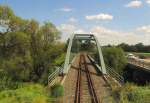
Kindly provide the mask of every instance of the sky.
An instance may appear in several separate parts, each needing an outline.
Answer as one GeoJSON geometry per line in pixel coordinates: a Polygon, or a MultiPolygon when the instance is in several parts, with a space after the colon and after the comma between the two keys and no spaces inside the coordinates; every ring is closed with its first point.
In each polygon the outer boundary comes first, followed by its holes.
{"type": "Polygon", "coordinates": [[[44,21],[48,21],[53,23],[53,25],[54,23],[60,32],[61,30],[62,36],[62,40],[65,41],[69,38],[71,34],[76,33],[90,33],[95,34],[102,46],[103,45],[111,44],[115,45],[123,42],[126,43],[131,44],[135,44],[141,42],[145,44],[146,45],[150,44],[150,0],[0,0],[0,4],[5,4],[11,7],[15,13],[17,15],[25,19],[34,19],[38,21],[42,24],[44,21]]]}

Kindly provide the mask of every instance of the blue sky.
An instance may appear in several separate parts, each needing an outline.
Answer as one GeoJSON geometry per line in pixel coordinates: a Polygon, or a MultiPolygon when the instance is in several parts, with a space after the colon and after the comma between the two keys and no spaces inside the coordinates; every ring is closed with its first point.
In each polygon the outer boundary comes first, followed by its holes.
{"type": "Polygon", "coordinates": [[[6,4],[10,6],[12,8],[16,15],[26,19],[31,19],[31,18],[35,19],[41,23],[44,21],[49,21],[55,24],[62,33],[63,38],[65,41],[68,36],[69,38],[69,34],[76,31],[81,32],[94,32],[98,37],[101,40],[102,44],[117,44],[121,42],[126,42],[132,44],[139,42],[143,42],[145,44],[150,44],[150,39],[141,40],[145,38],[150,38],[150,0],[0,0],[0,4],[6,4]],[[104,40],[102,39],[109,39],[108,41],[104,40]],[[110,38],[111,38],[113,39],[111,41],[110,38]],[[132,41],[135,39],[135,42],[132,41]],[[121,40],[117,40],[120,38],[121,40]],[[118,39],[114,39],[117,38],[118,36],[118,39]],[[111,37],[114,36],[113,38],[111,37]]]}

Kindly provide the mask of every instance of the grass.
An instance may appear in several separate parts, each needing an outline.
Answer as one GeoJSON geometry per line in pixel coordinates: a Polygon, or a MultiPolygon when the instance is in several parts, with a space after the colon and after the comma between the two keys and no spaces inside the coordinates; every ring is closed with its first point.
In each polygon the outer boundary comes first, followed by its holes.
{"type": "Polygon", "coordinates": [[[49,102],[50,98],[48,94],[45,89],[45,87],[39,84],[24,84],[23,86],[15,90],[5,90],[1,92],[0,93],[0,103],[49,103],[48,100],[49,102]]]}
{"type": "Polygon", "coordinates": [[[119,88],[113,90],[113,93],[115,98],[119,98],[118,101],[120,103],[149,103],[150,99],[150,85],[146,86],[135,86],[137,85],[127,83],[127,85],[126,83],[123,87],[119,88]]]}
{"type": "MultiPolygon", "coordinates": [[[[23,84],[23,86],[18,88],[19,89],[13,90],[4,90],[1,92],[0,93],[0,103],[51,103],[52,99],[53,100],[50,96],[50,95],[47,91],[47,89],[43,86],[39,84],[31,84],[27,83],[29,84],[23,84]]],[[[146,86],[139,86],[132,84],[127,83],[122,87],[114,88],[113,90],[113,94],[114,98],[118,100],[118,103],[149,103],[150,99],[150,85],[146,86]]],[[[52,88],[59,88],[58,91],[61,91],[63,90],[61,85],[56,85],[52,88]]],[[[60,92],[62,93],[64,92],[60,92]]]]}
{"type": "Polygon", "coordinates": [[[127,53],[131,53],[135,55],[140,56],[150,57],[150,53],[145,53],[133,52],[129,52],[127,53]]]}
{"type": "Polygon", "coordinates": [[[150,57],[150,53],[133,53],[136,55],[141,56],[145,56],[150,57]]]}

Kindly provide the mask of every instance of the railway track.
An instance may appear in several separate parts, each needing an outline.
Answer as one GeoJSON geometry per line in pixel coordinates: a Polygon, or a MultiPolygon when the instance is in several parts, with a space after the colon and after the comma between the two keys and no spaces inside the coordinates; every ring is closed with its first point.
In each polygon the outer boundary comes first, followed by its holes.
{"type": "Polygon", "coordinates": [[[83,103],[82,96],[84,96],[84,93],[82,93],[82,90],[84,87],[81,88],[82,85],[83,87],[82,83],[83,85],[82,81],[83,83],[83,77],[81,76],[86,76],[87,83],[88,87],[87,86],[88,90],[88,91],[91,101],[90,103],[100,103],[96,94],[94,86],[92,80],[91,75],[89,71],[88,66],[86,62],[86,59],[85,54],[80,54],[79,66],[78,73],[77,77],[76,86],[75,96],[74,103],[83,103]],[[83,71],[85,74],[86,75],[81,75],[82,73],[83,71]]]}
{"type": "Polygon", "coordinates": [[[81,65],[82,67],[81,61],[81,57],[80,55],[79,66],[77,78],[76,87],[75,99],[75,103],[80,103],[81,91],[81,78],[82,80],[81,75],[81,65]]]}

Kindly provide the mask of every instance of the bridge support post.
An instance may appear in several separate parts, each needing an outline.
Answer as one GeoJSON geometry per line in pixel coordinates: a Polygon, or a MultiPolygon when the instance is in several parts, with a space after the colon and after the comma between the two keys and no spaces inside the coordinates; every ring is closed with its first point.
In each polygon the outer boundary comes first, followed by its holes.
{"type": "Polygon", "coordinates": [[[102,52],[101,47],[97,38],[94,36],[94,38],[96,42],[97,47],[99,55],[100,64],[101,68],[101,71],[103,74],[107,74],[105,65],[103,56],[102,52]]]}
{"type": "Polygon", "coordinates": [[[75,34],[72,34],[69,40],[69,42],[66,55],[64,66],[63,74],[67,74],[68,72],[69,67],[70,69],[69,63],[70,65],[70,54],[73,41],[74,35],[75,34]]]}

